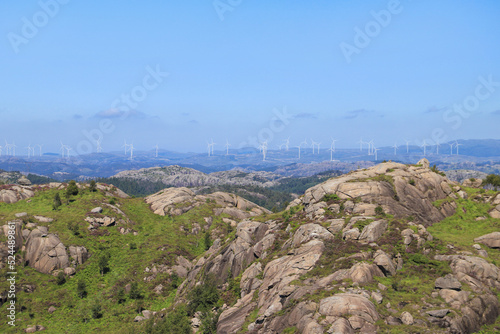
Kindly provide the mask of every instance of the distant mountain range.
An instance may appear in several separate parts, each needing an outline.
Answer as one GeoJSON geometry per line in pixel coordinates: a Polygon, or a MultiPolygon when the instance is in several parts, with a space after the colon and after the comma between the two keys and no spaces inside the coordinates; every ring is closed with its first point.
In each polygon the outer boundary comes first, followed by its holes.
{"type": "MultiPolygon", "coordinates": [[[[110,177],[121,172],[156,167],[160,168],[174,165],[191,168],[199,172],[210,173],[236,169],[247,172],[258,171],[272,172],[284,176],[305,177],[329,170],[338,170],[346,172],[359,168],[366,168],[384,160],[389,160],[407,163],[415,163],[424,156],[423,147],[412,145],[407,146],[400,145],[395,153],[394,147],[382,147],[377,150],[377,155],[370,153],[366,144],[360,149],[338,149],[333,153],[324,148],[318,153],[313,153],[312,148],[303,147],[299,160],[297,147],[286,150],[268,150],[265,161],[257,149],[249,148],[229,151],[229,155],[219,150],[212,156],[196,153],[182,153],[160,150],[157,158],[154,152],[135,151],[133,159],[123,153],[96,153],[78,156],[64,157],[47,153],[40,157],[12,156],[0,156],[0,168],[7,171],[17,171],[42,175],[58,180],[76,179],[81,180],[99,177],[110,177]]],[[[500,140],[461,140],[440,145],[439,154],[436,146],[427,146],[425,156],[432,164],[436,164],[441,170],[466,169],[479,170],[486,173],[494,173],[500,171],[500,140]],[[458,148],[458,156],[456,143],[460,144],[458,148]]]]}

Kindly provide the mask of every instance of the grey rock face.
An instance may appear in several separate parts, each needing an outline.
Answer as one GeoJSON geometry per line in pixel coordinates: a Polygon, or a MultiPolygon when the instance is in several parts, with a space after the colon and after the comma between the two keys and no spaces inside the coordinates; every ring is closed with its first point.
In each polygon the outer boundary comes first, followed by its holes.
{"type": "Polygon", "coordinates": [[[26,248],[25,261],[32,267],[40,272],[48,274],[57,269],[63,269],[69,266],[69,261],[65,246],[61,242],[57,236],[53,234],[47,234],[37,228],[31,232],[26,243],[26,248]]]}

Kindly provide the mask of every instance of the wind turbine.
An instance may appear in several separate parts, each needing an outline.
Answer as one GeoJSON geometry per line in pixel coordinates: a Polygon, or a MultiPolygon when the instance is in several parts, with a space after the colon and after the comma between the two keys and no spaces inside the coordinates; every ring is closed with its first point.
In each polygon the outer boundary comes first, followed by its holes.
{"type": "Polygon", "coordinates": [[[333,154],[335,151],[336,150],[332,147],[331,146],[329,150],[331,154],[331,158],[330,161],[333,161],[333,154]]]}
{"type": "Polygon", "coordinates": [[[28,157],[29,159],[32,151],[31,144],[29,144],[28,147],[26,147],[28,150],[28,157]]]}
{"type": "Polygon", "coordinates": [[[396,142],[393,147],[394,149],[394,155],[397,155],[397,152],[398,146],[396,142]]]}
{"type": "Polygon", "coordinates": [[[313,139],[311,139],[311,143],[312,151],[313,155],[315,152],[315,148],[317,144],[313,139]]]}
{"type": "Polygon", "coordinates": [[[450,155],[453,155],[453,148],[455,144],[454,143],[450,143],[452,144],[449,144],[450,148],[450,155]]]}
{"type": "Polygon", "coordinates": [[[407,151],[407,155],[409,152],[409,141],[407,140],[405,140],[406,144],[407,151]]]}
{"type": "Polygon", "coordinates": [[[331,148],[332,146],[335,152],[335,144],[337,140],[332,138],[331,139],[332,143],[331,141],[331,148]]]}
{"type": "Polygon", "coordinates": [[[211,150],[211,154],[213,157],[214,153],[214,147],[216,143],[215,144],[212,138],[211,140],[211,144],[210,142],[211,150]]]}
{"type": "Polygon", "coordinates": [[[289,148],[290,137],[288,137],[285,143],[286,152],[287,150],[288,152],[289,148]]]}
{"type": "Polygon", "coordinates": [[[267,152],[267,141],[264,141],[264,142],[260,144],[259,149],[261,149],[261,151],[263,155],[263,161],[265,161],[267,152]]]}
{"type": "Polygon", "coordinates": [[[369,143],[368,141],[368,155],[373,155],[374,153],[375,148],[374,143],[374,142],[372,139],[369,143]]]}
{"type": "Polygon", "coordinates": [[[463,144],[460,144],[456,141],[455,145],[457,149],[457,157],[459,154],[459,146],[463,146],[463,144]]]}
{"type": "Polygon", "coordinates": [[[61,141],[61,146],[60,151],[61,149],[61,155],[63,159],[65,155],[65,151],[66,147],[61,141]]]}
{"type": "Polygon", "coordinates": [[[133,152],[134,148],[133,143],[129,145],[130,151],[130,160],[133,160],[133,152]]]}
{"type": "Polygon", "coordinates": [[[320,154],[320,149],[321,141],[320,143],[316,143],[317,147],[317,154],[320,154]]]}
{"type": "Polygon", "coordinates": [[[69,159],[70,155],[70,150],[71,152],[72,148],[68,146],[65,146],[65,148],[67,152],[67,156],[69,159]]]}
{"type": "Polygon", "coordinates": [[[156,144],[155,149],[156,150],[155,155],[156,159],[158,156],[158,144],[156,144]]]}
{"type": "Polygon", "coordinates": [[[211,155],[211,144],[207,141],[208,156],[209,158],[211,155]]]}
{"type": "Polygon", "coordinates": [[[227,139],[226,142],[226,146],[225,144],[226,150],[226,156],[230,155],[229,154],[229,147],[231,146],[228,141],[227,139]]]}
{"type": "Polygon", "coordinates": [[[420,146],[423,147],[424,151],[424,157],[426,154],[426,147],[428,146],[425,140],[424,140],[423,144],[420,146]]]}
{"type": "Polygon", "coordinates": [[[379,160],[378,159],[378,157],[377,153],[380,149],[373,147],[373,151],[375,156],[375,161],[379,160]]]}
{"type": "Polygon", "coordinates": [[[12,143],[14,144],[11,144],[12,152],[12,154],[15,158],[15,150],[17,146],[16,146],[14,142],[12,143]]]}
{"type": "Polygon", "coordinates": [[[331,157],[330,161],[333,161],[333,154],[335,151],[335,142],[337,141],[332,138],[332,142],[330,148],[331,157]]]}
{"type": "Polygon", "coordinates": [[[301,155],[301,144],[300,144],[297,146],[298,150],[298,158],[300,161],[301,155]]]}
{"type": "Polygon", "coordinates": [[[128,145],[125,139],[124,141],[124,145],[122,146],[124,149],[124,154],[127,155],[128,149],[130,147],[129,143],[128,145]]]}
{"type": "Polygon", "coordinates": [[[41,157],[42,155],[42,150],[43,144],[39,144],[37,145],[39,148],[39,153],[41,157]]]}
{"type": "Polygon", "coordinates": [[[436,154],[439,155],[439,149],[440,145],[439,141],[436,141],[436,154]]]}

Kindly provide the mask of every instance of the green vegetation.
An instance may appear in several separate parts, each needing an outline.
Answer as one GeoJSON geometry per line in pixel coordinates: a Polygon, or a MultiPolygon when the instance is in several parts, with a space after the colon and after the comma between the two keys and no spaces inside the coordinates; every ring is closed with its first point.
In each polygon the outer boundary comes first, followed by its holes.
{"type": "Polygon", "coordinates": [[[446,176],[446,174],[445,173],[440,171],[435,163],[431,168],[431,169],[433,172],[438,174],[442,176],[446,176]]]}
{"type": "Polygon", "coordinates": [[[164,184],[165,183],[146,180],[136,180],[128,178],[100,178],[96,179],[96,183],[97,182],[114,185],[126,193],[132,196],[143,197],[154,193],[169,187],[164,184]]]}
{"type": "Polygon", "coordinates": [[[375,214],[378,216],[385,216],[385,213],[383,208],[381,207],[383,206],[378,205],[375,209],[375,214]]]}
{"type": "Polygon", "coordinates": [[[486,186],[491,186],[497,188],[497,189],[500,188],[500,175],[493,174],[489,174],[483,181],[483,185],[486,186]]]}
{"type": "Polygon", "coordinates": [[[323,196],[322,201],[327,202],[336,202],[340,201],[340,199],[338,195],[334,194],[327,194],[323,196]]]}
{"type": "Polygon", "coordinates": [[[79,298],[85,298],[87,295],[87,286],[84,280],[79,280],[77,286],[77,294],[79,298]]]}
{"type": "Polygon", "coordinates": [[[160,320],[155,326],[154,323],[154,319],[151,319],[148,323],[145,329],[145,333],[150,334],[192,334],[191,324],[187,312],[187,308],[185,304],[177,306],[173,311],[169,312],[165,318],[160,320]]]}
{"type": "Polygon", "coordinates": [[[66,278],[64,272],[60,271],[57,276],[56,279],[56,281],[58,285],[62,285],[66,282],[66,278]]]}
{"type": "MultiPolygon", "coordinates": [[[[53,218],[52,223],[36,223],[49,227],[49,233],[56,233],[65,246],[85,246],[91,256],[85,263],[77,266],[75,276],[67,277],[42,274],[28,266],[17,264],[18,285],[35,285],[36,289],[30,293],[20,290],[17,294],[19,308],[16,316],[20,324],[30,324],[35,323],[47,327],[52,333],[111,333],[144,332],[144,323],[132,322],[139,308],[155,311],[171,307],[178,287],[183,281],[176,275],[158,274],[154,280],[144,281],[150,274],[144,272],[145,268],[153,264],[173,266],[179,254],[191,260],[205,252],[205,234],[179,233],[180,229],[190,231],[195,223],[205,227],[204,217],[213,216],[214,202],[193,209],[181,216],[173,217],[155,215],[143,200],[138,198],[115,199],[117,204],[127,217],[115,212],[105,205],[110,199],[103,190],[79,189],[78,195],[71,195],[71,201],[60,205],[57,210],[53,210],[54,199],[67,190],[49,189],[38,191],[33,198],[12,204],[0,203],[0,218],[4,221],[14,220],[17,212],[27,212],[29,217],[37,215],[53,218]],[[83,228],[90,209],[97,206],[104,207],[103,215],[123,219],[118,225],[139,232],[122,235],[116,227],[101,227],[93,232],[83,228]],[[99,301],[102,316],[93,318],[93,308],[95,299],[99,301]],[[47,317],[47,304],[56,306],[57,311],[47,317]],[[161,284],[164,288],[160,294],[153,292],[154,288],[161,284]],[[124,289],[128,284],[135,287],[131,294],[124,289]],[[101,257],[106,251],[111,256],[101,257]]],[[[211,229],[216,228],[224,234],[234,230],[219,217],[214,216],[211,229]]],[[[0,325],[0,333],[14,333],[18,328],[11,329],[5,322],[0,325]]],[[[215,315],[209,313],[205,320],[207,328],[215,315]]],[[[7,281],[0,282],[0,291],[7,290],[7,281]]],[[[0,316],[5,317],[6,309],[0,309],[0,316]]],[[[22,254],[18,253],[16,258],[21,259],[22,254]]]]}
{"type": "Polygon", "coordinates": [[[110,255],[108,252],[104,252],[99,256],[98,263],[99,270],[101,274],[102,275],[104,275],[108,270],[109,272],[109,265],[110,255]]]}
{"type": "MultiPolygon", "coordinates": [[[[440,222],[429,227],[428,230],[435,238],[454,245],[469,251],[473,251],[472,246],[474,243],[474,239],[482,235],[500,230],[500,221],[489,216],[488,211],[492,208],[489,204],[474,200],[473,194],[479,193],[478,189],[464,188],[470,195],[469,199],[458,199],[454,200],[457,206],[456,213],[440,222]],[[476,219],[481,217],[481,221],[476,219]]],[[[488,250],[491,259],[500,262],[500,251],[493,249],[488,250]]]]}
{"type": "Polygon", "coordinates": [[[143,298],[139,290],[138,283],[136,282],[132,282],[129,294],[129,298],[135,300],[143,298]]]}
{"type": "Polygon", "coordinates": [[[52,207],[53,210],[57,210],[62,204],[62,202],[59,193],[57,192],[54,196],[52,207]]]}
{"type": "Polygon", "coordinates": [[[206,312],[210,311],[217,303],[220,297],[214,275],[209,275],[204,280],[203,284],[197,286],[192,289],[188,295],[188,298],[190,301],[187,307],[188,314],[192,316],[196,311],[206,312]]]}
{"type": "Polygon", "coordinates": [[[32,175],[31,173],[27,175],[28,180],[34,185],[50,183],[51,182],[57,182],[57,181],[51,178],[44,176],[33,174],[32,175]]]}
{"type": "Polygon", "coordinates": [[[98,191],[97,190],[97,185],[95,180],[92,180],[89,184],[89,191],[94,192],[98,191]]]}
{"type": "Polygon", "coordinates": [[[72,180],[68,183],[68,185],[66,189],[66,197],[69,198],[72,196],[74,196],[78,195],[79,190],[76,184],[76,181],[72,180]]]}

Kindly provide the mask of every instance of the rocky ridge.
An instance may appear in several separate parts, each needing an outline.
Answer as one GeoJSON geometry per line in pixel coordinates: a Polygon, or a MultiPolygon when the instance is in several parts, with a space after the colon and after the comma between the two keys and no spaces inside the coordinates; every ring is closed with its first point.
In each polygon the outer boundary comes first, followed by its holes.
{"type": "MultiPolygon", "coordinates": [[[[327,181],[306,191],[305,195],[290,205],[283,219],[271,219],[261,222],[248,217],[239,222],[234,239],[216,242],[204,256],[195,261],[178,293],[178,300],[182,301],[189,290],[209,275],[213,275],[223,290],[229,279],[238,280],[241,295],[234,305],[223,307],[217,326],[217,333],[234,333],[242,330],[254,333],[280,333],[287,329],[293,329],[299,333],[373,333],[379,331],[381,326],[416,326],[420,332],[431,333],[445,332],[458,333],[470,333],[477,330],[484,324],[493,323],[500,313],[500,305],[492,289],[500,284],[499,269],[479,256],[454,254],[448,250],[444,255],[438,254],[432,247],[435,238],[425,228],[455,213],[456,207],[451,199],[461,198],[460,187],[430,170],[427,160],[413,166],[391,163],[385,163],[327,181]],[[416,270],[415,265],[436,280],[434,289],[420,299],[399,303],[400,312],[388,303],[384,304],[388,291],[397,291],[397,285],[389,286],[379,283],[407,270],[416,270]],[[441,276],[428,268],[433,266],[440,268],[441,276]],[[419,260],[426,265],[418,267],[419,260]],[[433,205],[441,200],[440,206],[433,205]]],[[[477,242],[489,242],[493,237],[487,236],[477,242]]]]}
{"type": "Polygon", "coordinates": [[[191,190],[187,188],[168,188],[145,198],[146,203],[150,204],[153,211],[159,215],[180,215],[194,208],[211,201],[215,203],[221,207],[213,212],[215,215],[226,214],[235,218],[242,219],[263,214],[264,213],[270,213],[270,211],[259,206],[239,196],[222,192],[217,192],[206,195],[197,195],[191,190]]]}
{"type": "Polygon", "coordinates": [[[207,174],[190,168],[173,165],[166,167],[154,167],[120,172],[112,177],[139,180],[144,180],[158,182],[162,182],[165,186],[180,187],[199,187],[219,185],[225,184],[229,185],[246,186],[250,185],[255,186],[270,187],[276,185],[278,180],[284,177],[277,174],[262,171],[249,173],[236,170],[224,171],[207,174]]]}

